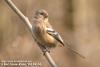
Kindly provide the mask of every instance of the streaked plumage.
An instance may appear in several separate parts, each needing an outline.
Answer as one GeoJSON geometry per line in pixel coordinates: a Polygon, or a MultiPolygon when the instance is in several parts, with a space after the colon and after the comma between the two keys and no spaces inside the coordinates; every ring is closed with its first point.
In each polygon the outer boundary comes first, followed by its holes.
{"type": "Polygon", "coordinates": [[[48,13],[44,10],[40,10],[36,12],[35,15],[33,22],[33,31],[36,42],[37,40],[40,44],[41,43],[42,46],[49,47],[55,47],[57,45],[57,41],[64,45],[63,42],[63,41],[58,33],[51,28],[53,27],[49,24],[48,19],[48,13]]]}

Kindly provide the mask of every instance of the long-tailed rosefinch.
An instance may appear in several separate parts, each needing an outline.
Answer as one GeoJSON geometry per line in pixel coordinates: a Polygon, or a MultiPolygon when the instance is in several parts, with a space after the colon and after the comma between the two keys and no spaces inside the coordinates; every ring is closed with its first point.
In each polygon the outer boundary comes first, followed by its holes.
{"type": "MultiPolygon", "coordinates": [[[[61,43],[59,44],[63,46],[65,45],[61,37],[58,32],[55,31],[52,27],[48,21],[48,14],[45,10],[41,9],[42,10],[38,10],[35,14],[33,21],[33,23],[32,28],[35,41],[39,44],[39,47],[40,45],[43,49],[44,50],[48,51],[48,48],[51,48],[56,47],[57,43],[61,43]]],[[[70,45],[67,45],[70,50],[75,53],[79,55],[81,55],[75,51],[68,46],[70,45]]]]}

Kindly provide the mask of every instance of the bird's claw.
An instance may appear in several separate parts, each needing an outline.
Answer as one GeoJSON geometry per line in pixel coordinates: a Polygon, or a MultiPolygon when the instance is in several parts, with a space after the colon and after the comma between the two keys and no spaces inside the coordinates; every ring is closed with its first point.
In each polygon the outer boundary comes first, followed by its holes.
{"type": "Polygon", "coordinates": [[[46,52],[50,53],[50,50],[46,49],[43,49],[43,54],[44,56],[46,52]]]}

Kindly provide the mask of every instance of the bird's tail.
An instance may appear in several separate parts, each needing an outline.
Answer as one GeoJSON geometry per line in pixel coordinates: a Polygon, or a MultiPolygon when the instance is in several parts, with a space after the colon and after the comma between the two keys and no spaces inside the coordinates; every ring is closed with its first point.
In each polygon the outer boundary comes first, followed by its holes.
{"type": "Polygon", "coordinates": [[[85,57],[73,49],[71,47],[67,42],[67,48],[73,52],[75,54],[76,54],[85,59],[85,57]]]}

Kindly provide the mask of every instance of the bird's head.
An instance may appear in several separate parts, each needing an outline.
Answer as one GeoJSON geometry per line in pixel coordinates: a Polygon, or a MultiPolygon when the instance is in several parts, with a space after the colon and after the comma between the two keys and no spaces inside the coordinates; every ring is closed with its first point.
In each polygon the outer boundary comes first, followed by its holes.
{"type": "Polygon", "coordinates": [[[37,17],[41,17],[45,19],[48,18],[48,13],[43,9],[39,9],[41,10],[37,10],[35,14],[36,16],[37,17]]]}

